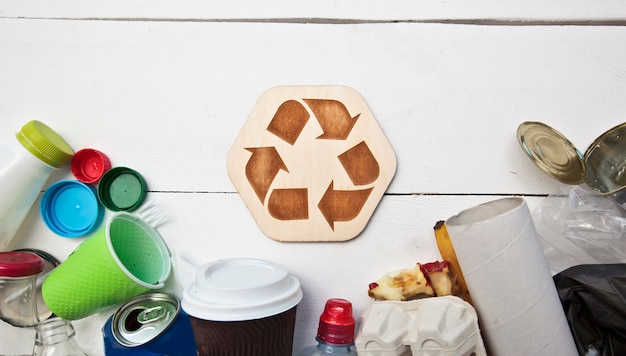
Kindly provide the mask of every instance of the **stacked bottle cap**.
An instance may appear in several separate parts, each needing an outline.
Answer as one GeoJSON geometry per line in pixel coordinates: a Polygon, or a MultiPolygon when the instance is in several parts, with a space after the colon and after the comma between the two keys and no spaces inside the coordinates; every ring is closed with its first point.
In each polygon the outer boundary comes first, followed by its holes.
{"type": "Polygon", "coordinates": [[[75,153],[72,149],[58,134],[41,122],[34,120],[25,125],[15,137],[26,150],[43,162],[45,167],[58,169],[71,160],[70,169],[76,180],[64,180],[54,183],[45,191],[40,204],[40,212],[43,220],[49,229],[60,236],[69,237],[81,237],[89,234],[98,228],[104,216],[104,207],[115,212],[124,211],[128,212],[136,210],[144,202],[147,192],[147,185],[143,177],[135,170],[125,167],[112,168],[110,159],[101,151],[91,148],[84,148],[75,153]]]}

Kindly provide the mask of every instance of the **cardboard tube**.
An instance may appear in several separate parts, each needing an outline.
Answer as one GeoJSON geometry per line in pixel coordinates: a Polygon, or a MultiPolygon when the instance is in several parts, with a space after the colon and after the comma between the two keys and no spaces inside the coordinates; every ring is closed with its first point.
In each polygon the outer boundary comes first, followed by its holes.
{"type": "Polygon", "coordinates": [[[533,223],[526,202],[521,198],[503,198],[468,209],[447,220],[446,225],[475,308],[479,316],[479,321],[488,351],[491,355],[577,355],[577,350],[533,223]]]}

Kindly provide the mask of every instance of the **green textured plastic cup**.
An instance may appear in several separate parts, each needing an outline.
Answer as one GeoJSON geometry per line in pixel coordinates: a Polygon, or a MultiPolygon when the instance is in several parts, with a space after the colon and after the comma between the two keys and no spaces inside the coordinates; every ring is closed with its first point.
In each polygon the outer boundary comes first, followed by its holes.
{"type": "Polygon", "coordinates": [[[80,244],[44,281],[42,288],[43,299],[50,310],[59,317],[69,320],[81,319],[104,309],[126,301],[133,297],[151,290],[162,288],[171,271],[171,254],[164,241],[155,229],[139,218],[129,213],[117,213],[99,230],[80,244]]]}

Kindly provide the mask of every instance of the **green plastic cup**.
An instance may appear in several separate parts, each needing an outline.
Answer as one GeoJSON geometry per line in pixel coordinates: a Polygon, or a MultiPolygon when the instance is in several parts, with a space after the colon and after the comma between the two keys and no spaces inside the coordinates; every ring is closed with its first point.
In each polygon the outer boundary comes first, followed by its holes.
{"type": "Polygon", "coordinates": [[[104,309],[126,301],[131,298],[148,291],[162,288],[171,271],[171,254],[166,244],[156,230],[138,217],[128,213],[117,213],[105,225],[79,245],[44,281],[42,288],[43,299],[50,310],[59,317],[69,320],[81,319],[104,309]]]}

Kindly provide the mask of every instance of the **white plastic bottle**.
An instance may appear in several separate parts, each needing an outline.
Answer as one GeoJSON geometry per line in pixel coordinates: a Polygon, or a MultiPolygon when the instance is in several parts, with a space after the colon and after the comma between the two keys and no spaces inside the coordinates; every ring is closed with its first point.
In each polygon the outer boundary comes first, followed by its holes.
{"type": "Polygon", "coordinates": [[[13,139],[8,139],[0,145],[0,251],[4,251],[10,243],[46,182],[55,169],[59,169],[73,157],[74,152],[62,137],[40,121],[33,120],[25,124],[13,139]]]}
{"type": "Polygon", "coordinates": [[[320,317],[317,335],[317,345],[313,345],[306,347],[299,352],[296,356],[317,356],[340,355],[357,355],[356,348],[354,344],[355,322],[353,315],[351,302],[344,299],[336,298],[332,298],[327,301],[323,312],[320,317]]]}

